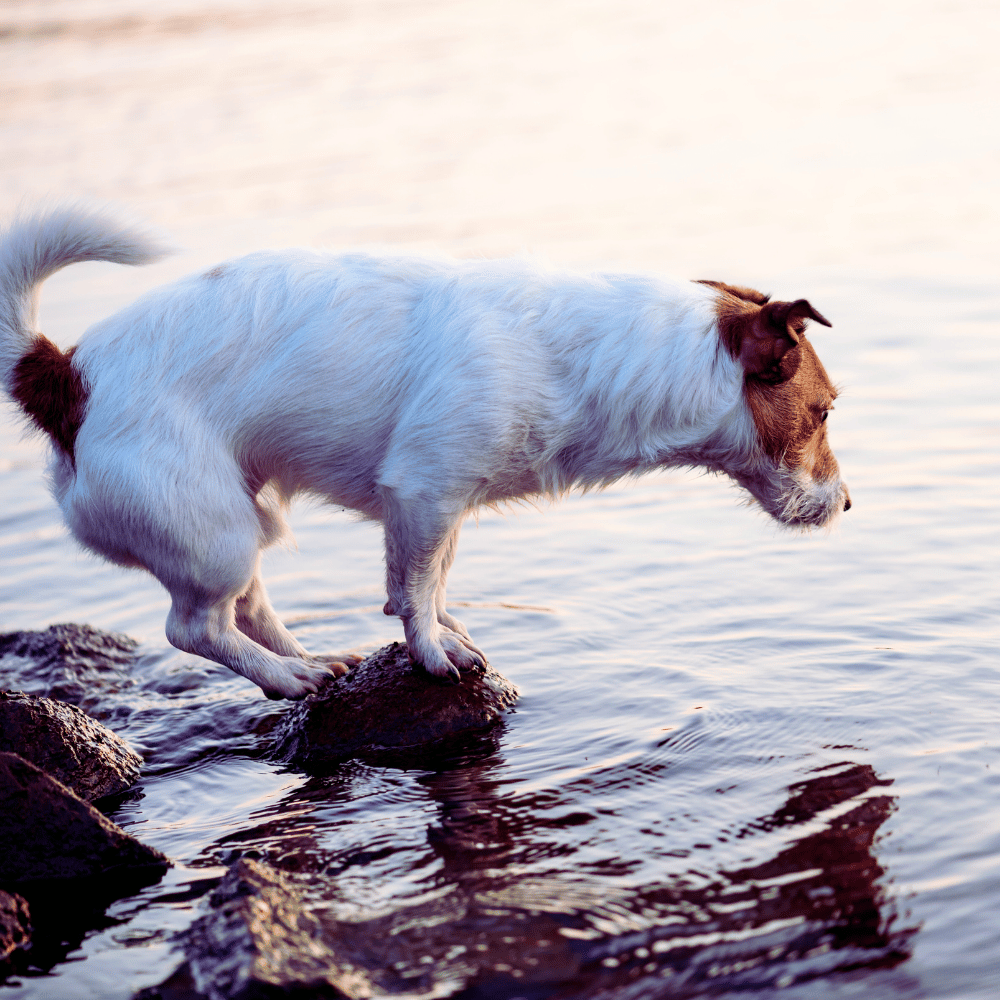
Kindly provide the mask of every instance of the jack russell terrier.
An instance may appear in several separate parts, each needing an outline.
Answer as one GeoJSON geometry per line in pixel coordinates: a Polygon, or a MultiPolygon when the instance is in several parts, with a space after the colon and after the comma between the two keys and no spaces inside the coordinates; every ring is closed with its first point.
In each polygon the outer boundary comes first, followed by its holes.
{"type": "Polygon", "coordinates": [[[172,645],[227,666],[275,698],[302,698],[358,661],[355,656],[311,656],[280,622],[269,601],[260,574],[260,551],[286,534],[284,511],[294,495],[305,492],[383,523],[388,597],[384,612],[401,617],[411,660],[437,678],[458,680],[462,671],[483,669],[486,658],[446,607],[445,584],[464,518],[478,507],[596,487],[655,468],[693,466],[729,475],[783,526],[825,525],[851,504],[827,439],[826,419],[837,394],[804,331],[807,320],[830,325],[806,300],[773,301],[757,291],[714,281],[678,281],[640,274],[575,274],[523,260],[456,260],[292,250],[255,253],[159,288],[92,329],[65,354],[36,330],[38,286],[73,261],[102,260],[137,266],[165,253],[154,238],[101,212],[70,206],[21,217],[0,238],[0,382],[32,422],[52,439],[51,488],[71,532],[82,545],[118,565],[145,569],[158,578],[173,598],[165,630],[172,645]]]}

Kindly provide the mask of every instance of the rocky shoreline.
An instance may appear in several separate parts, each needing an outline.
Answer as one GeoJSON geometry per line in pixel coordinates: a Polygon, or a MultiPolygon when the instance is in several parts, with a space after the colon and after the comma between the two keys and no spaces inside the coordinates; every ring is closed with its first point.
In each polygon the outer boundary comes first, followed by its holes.
{"type": "MultiPolygon", "coordinates": [[[[44,696],[0,689],[0,842],[6,846],[0,857],[0,981],[41,964],[53,941],[67,939],[67,921],[75,925],[80,939],[111,903],[159,880],[172,862],[159,851],[138,841],[105,816],[98,806],[136,787],[143,761],[120,737],[86,712],[99,711],[101,691],[130,685],[128,670],[137,644],[129,638],[78,625],[56,625],[43,632],[21,632],[0,636],[0,688],[7,687],[8,676],[27,677],[44,696]]],[[[169,1000],[299,994],[320,997],[366,997],[396,989],[384,982],[385,970],[366,968],[340,953],[324,935],[295,881],[296,876],[252,858],[237,858],[207,900],[202,915],[173,941],[183,958],[175,972],[159,986],[145,989],[136,996],[169,1000]]],[[[428,752],[450,739],[494,726],[518,699],[517,689],[493,669],[464,676],[460,685],[443,685],[411,667],[404,644],[395,643],[378,651],[316,695],[289,706],[272,735],[274,757],[295,766],[383,754],[428,752]]]]}

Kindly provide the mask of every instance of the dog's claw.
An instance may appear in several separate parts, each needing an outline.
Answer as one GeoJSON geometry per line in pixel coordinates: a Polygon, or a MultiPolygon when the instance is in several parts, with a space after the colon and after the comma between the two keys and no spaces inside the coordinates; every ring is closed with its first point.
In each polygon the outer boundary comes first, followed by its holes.
{"type": "Polygon", "coordinates": [[[459,670],[463,670],[467,672],[484,673],[488,665],[488,661],[485,653],[472,643],[472,641],[461,636],[463,645],[469,656],[469,662],[458,664],[459,670]]]}
{"type": "Polygon", "coordinates": [[[464,665],[459,669],[465,672],[481,674],[485,672],[486,668],[486,664],[485,659],[471,650],[472,656],[472,664],[464,665]]]}
{"type": "Polygon", "coordinates": [[[458,669],[452,666],[448,673],[440,676],[431,675],[439,682],[448,685],[458,685],[462,683],[461,675],[458,669]]]}
{"type": "Polygon", "coordinates": [[[461,676],[459,670],[450,663],[447,672],[441,673],[435,673],[427,669],[423,663],[411,659],[411,664],[414,671],[423,675],[430,680],[439,684],[448,685],[456,685],[461,683],[461,676]]]}

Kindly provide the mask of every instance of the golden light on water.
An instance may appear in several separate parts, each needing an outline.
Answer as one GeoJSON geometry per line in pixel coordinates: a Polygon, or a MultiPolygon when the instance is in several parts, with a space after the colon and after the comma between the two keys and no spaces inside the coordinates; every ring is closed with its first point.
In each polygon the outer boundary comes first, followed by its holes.
{"type": "Polygon", "coordinates": [[[871,266],[895,272],[931,258],[942,271],[997,271],[998,66],[993,49],[1000,13],[988,6],[929,2],[802,4],[784,2],[680,4],[640,0],[289,4],[80,2],[18,3],[0,6],[3,169],[0,173],[0,208],[39,194],[118,199],[175,231],[214,225],[235,245],[252,222],[263,239],[344,245],[374,242],[494,255],[529,250],[566,262],[620,261],[693,275],[737,271],[751,278],[816,265],[871,266]]]}

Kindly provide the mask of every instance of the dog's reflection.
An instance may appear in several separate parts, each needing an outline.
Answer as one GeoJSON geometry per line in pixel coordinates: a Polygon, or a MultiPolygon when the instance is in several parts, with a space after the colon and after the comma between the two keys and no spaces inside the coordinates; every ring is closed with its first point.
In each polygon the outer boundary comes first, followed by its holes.
{"type": "Polygon", "coordinates": [[[323,914],[332,948],[354,967],[368,967],[385,989],[428,990],[445,980],[465,982],[464,997],[585,996],[632,985],[643,997],[701,995],[704,989],[778,987],[845,969],[891,968],[907,958],[914,928],[896,927],[896,911],[883,886],[884,869],[875,850],[877,831],[895,808],[889,779],[879,778],[869,765],[850,762],[825,767],[790,787],[786,801],[774,812],[747,822],[736,837],[776,837],[785,845],[768,859],[748,867],[677,877],[655,885],[630,885],[631,858],[595,866],[578,861],[593,816],[552,791],[516,796],[506,784],[498,732],[466,739],[462,747],[424,765],[415,780],[436,808],[423,851],[395,843],[390,828],[367,844],[331,851],[316,813],[338,814],[333,798],[401,793],[403,782],[379,793],[376,775],[365,765],[344,764],[314,777],[261,825],[227,841],[285,869],[307,873],[317,911],[323,914]],[[358,904],[350,899],[350,881],[400,866],[399,851],[412,853],[406,884],[420,893],[384,900],[377,917],[344,919],[358,904]]]}

